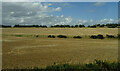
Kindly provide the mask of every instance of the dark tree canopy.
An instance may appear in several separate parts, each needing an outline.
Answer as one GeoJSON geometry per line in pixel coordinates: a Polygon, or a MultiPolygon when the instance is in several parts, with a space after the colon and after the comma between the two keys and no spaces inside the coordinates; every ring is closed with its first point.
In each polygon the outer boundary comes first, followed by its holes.
{"type": "MultiPolygon", "coordinates": [[[[95,28],[100,27],[100,28],[104,27],[111,28],[119,28],[120,26],[120,24],[113,23],[111,24],[99,24],[84,26],[86,25],[53,25],[49,27],[54,28],[85,28],[83,27],[95,28]]],[[[20,25],[18,24],[13,26],[9,25],[0,25],[4,28],[15,27],[34,27],[39,28],[37,27],[46,28],[49,26],[45,25],[20,25]]]]}

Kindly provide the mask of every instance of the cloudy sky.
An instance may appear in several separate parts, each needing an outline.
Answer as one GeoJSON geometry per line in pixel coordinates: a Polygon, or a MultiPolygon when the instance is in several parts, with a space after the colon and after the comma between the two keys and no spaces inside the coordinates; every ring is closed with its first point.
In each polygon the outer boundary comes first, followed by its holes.
{"type": "Polygon", "coordinates": [[[69,25],[82,24],[86,25],[101,24],[113,23],[117,23],[118,15],[118,3],[116,2],[41,2],[43,3],[37,2],[3,2],[2,7],[2,20],[3,24],[9,25],[22,24],[35,24],[51,26],[51,25],[64,24],[69,25]]]}

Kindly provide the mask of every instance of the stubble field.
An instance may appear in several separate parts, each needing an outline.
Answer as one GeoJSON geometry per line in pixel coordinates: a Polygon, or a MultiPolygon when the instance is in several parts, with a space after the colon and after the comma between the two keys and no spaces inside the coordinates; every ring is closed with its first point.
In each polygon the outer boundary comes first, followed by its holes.
{"type": "Polygon", "coordinates": [[[91,39],[87,36],[100,34],[107,35],[105,34],[115,35],[115,37],[118,33],[118,29],[116,28],[3,28],[2,31],[2,54],[3,52],[2,60],[3,68],[13,68],[17,67],[19,68],[36,67],[43,67],[54,64],[54,63],[58,64],[67,63],[72,64],[87,63],[95,61],[93,60],[96,59],[105,60],[113,62],[113,61],[117,61],[118,49],[118,39],[91,39]],[[69,38],[47,38],[47,35],[65,35],[71,37],[69,38]],[[70,38],[73,36],[77,36],[75,35],[79,35],[85,37],[87,38],[78,39],[70,38]],[[35,37],[36,34],[40,36],[39,37],[35,37]],[[21,36],[15,36],[17,35],[23,35],[21,36]]]}

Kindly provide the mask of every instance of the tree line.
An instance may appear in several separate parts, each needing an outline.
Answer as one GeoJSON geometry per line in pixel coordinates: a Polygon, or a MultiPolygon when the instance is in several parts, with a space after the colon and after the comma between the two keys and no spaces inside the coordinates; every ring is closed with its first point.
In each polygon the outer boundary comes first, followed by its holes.
{"type": "Polygon", "coordinates": [[[91,25],[87,26],[91,28],[101,27],[114,28],[119,28],[120,26],[120,24],[112,23],[114,24],[101,24],[92,25],[90,26],[91,25]]]}
{"type": "MultiPolygon", "coordinates": [[[[99,34],[97,35],[93,35],[89,36],[89,38],[94,39],[98,39],[111,38],[116,38],[120,39],[120,34],[116,35],[118,36],[110,35],[106,34],[106,36],[101,35],[103,34],[99,34]]],[[[48,35],[48,38],[57,38],[55,37],[62,38],[68,38],[68,36],[64,35],[56,35],[58,36],[52,35],[48,35]]],[[[76,38],[80,39],[84,37],[80,36],[74,36],[71,38],[76,38]]],[[[39,35],[36,35],[37,38],[39,35]]]]}
{"type": "MultiPolygon", "coordinates": [[[[103,24],[89,25],[88,26],[82,25],[54,25],[49,27],[54,28],[85,28],[83,27],[95,28],[100,27],[100,28],[104,27],[111,28],[119,28],[120,26],[120,24],[112,23],[114,24],[103,24]]],[[[43,28],[47,28],[49,26],[43,25],[18,25],[20,24],[12,26],[10,25],[0,25],[0,26],[4,28],[15,27],[34,27],[39,28],[39,27],[43,28]]]]}
{"type": "MultiPolygon", "coordinates": [[[[100,34],[96,35],[82,36],[78,35],[74,36],[60,35],[62,34],[58,35],[48,35],[45,37],[52,38],[69,38],[80,39],[85,38],[98,39],[106,39],[104,38],[111,39],[120,39],[120,34],[114,35],[110,35],[108,34],[104,35],[100,34]]],[[[13,35],[11,36],[22,37],[28,37],[29,35],[22,35],[16,34],[18,35],[13,35]]],[[[32,36],[38,38],[42,36],[37,34],[32,36]]],[[[31,36],[32,35],[30,35],[30,36],[31,36]]]]}

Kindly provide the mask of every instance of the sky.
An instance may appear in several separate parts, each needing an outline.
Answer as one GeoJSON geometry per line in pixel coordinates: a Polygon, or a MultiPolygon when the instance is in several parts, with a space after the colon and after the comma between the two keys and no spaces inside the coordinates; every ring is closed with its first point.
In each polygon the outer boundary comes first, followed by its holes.
{"type": "Polygon", "coordinates": [[[36,24],[41,25],[45,25],[49,26],[54,25],[74,25],[78,24],[88,25],[99,24],[116,23],[118,22],[118,3],[116,2],[21,2],[3,2],[2,7],[2,20],[3,24],[10,25],[20,24],[31,25],[36,24]]]}

